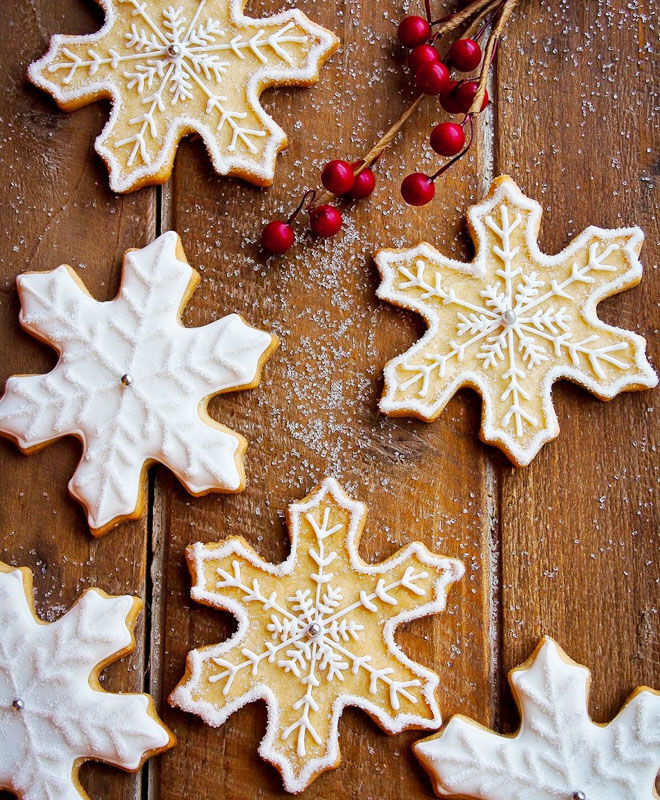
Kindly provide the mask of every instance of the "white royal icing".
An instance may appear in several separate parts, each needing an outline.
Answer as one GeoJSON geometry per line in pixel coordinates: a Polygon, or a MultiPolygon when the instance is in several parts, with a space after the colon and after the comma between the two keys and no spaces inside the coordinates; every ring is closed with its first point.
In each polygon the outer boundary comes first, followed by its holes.
{"type": "Polygon", "coordinates": [[[521,728],[513,737],[500,736],[463,717],[454,717],[439,736],[416,743],[415,751],[431,774],[438,794],[492,800],[572,800],[578,796],[588,800],[651,800],[660,763],[660,694],[650,689],[637,690],[610,724],[600,726],[590,720],[587,707],[589,670],[571,661],[552,639],[546,637],[531,664],[512,671],[510,681],[521,712],[521,728]]]}
{"type": "Polygon", "coordinates": [[[636,254],[644,236],[639,228],[608,230],[590,226],[556,256],[541,253],[536,240],[541,214],[541,205],[525,196],[510,178],[500,178],[492,196],[469,210],[468,216],[475,233],[475,259],[470,264],[447,258],[425,242],[412,249],[380,251],[374,256],[383,278],[377,296],[419,312],[430,326],[423,338],[408,351],[385,366],[385,391],[380,406],[384,413],[409,413],[429,421],[436,417],[461,385],[477,387],[483,398],[482,439],[502,446],[518,465],[528,464],[543,445],[560,431],[552,402],[552,384],[563,377],[578,383],[606,400],[627,389],[656,386],[657,377],[646,358],[644,338],[601,322],[596,315],[596,303],[640,280],[642,268],[636,254]],[[510,237],[523,225],[526,249],[511,246],[510,237]],[[558,269],[567,274],[558,281],[558,269]]]}
{"type": "Polygon", "coordinates": [[[45,375],[15,376],[8,379],[4,396],[0,399],[0,432],[15,438],[21,448],[28,449],[65,435],[77,435],[83,442],[83,456],[69,484],[70,492],[86,506],[91,529],[101,529],[119,518],[135,513],[142,487],[141,473],[150,459],[168,465],[191,493],[199,494],[213,489],[235,491],[241,486],[240,466],[242,437],[200,415],[205,399],[216,393],[250,384],[257,377],[263,355],[274,344],[271,335],[248,326],[234,313],[203,327],[187,328],[180,324],[179,312],[195,273],[189,265],[176,257],[177,235],[169,231],[141,250],[127,251],[120,291],[115,299],[100,303],[87,294],[66,265],[49,272],[26,273],[17,279],[22,302],[21,325],[56,347],[61,355],[55,368],[45,375]]]}
{"type": "Polygon", "coordinates": [[[286,134],[262,108],[258,97],[265,86],[288,84],[310,84],[317,78],[319,67],[338,45],[336,37],[295,9],[263,19],[251,19],[241,13],[246,0],[185,0],[168,6],[156,0],[100,0],[107,19],[99,32],[81,36],[54,35],[49,51],[29,68],[30,79],[65,105],[109,93],[114,102],[110,119],[96,142],[96,150],[109,165],[111,189],[123,193],[168,168],[179,137],[193,130],[201,135],[218,174],[239,174],[265,184],[272,181],[277,153],[286,145],[286,134]],[[123,34],[115,47],[104,41],[117,28],[123,34]],[[127,135],[120,139],[113,135],[117,123],[127,124],[127,135]],[[126,108],[129,96],[138,103],[139,113],[126,108]],[[236,87],[235,81],[246,80],[246,86],[236,87]],[[244,76],[246,61],[251,67],[244,76]]]}
{"type": "Polygon", "coordinates": [[[92,589],[87,591],[67,613],[51,625],[36,622],[25,594],[22,573],[18,570],[0,571],[0,786],[18,794],[24,800],[78,800],[85,796],[73,783],[81,760],[99,760],[129,770],[137,770],[146,754],[166,747],[170,741],[169,733],[150,713],[149,696],[138,694],[116,694],[93,689],[90,685],[90,676],[97,666],[131,645],[132,637],[125,621],[135,602],[131,596],[107,597],[92,589]]]}
{"type": "Polygon", "coordinates": [[[233,612],[239,621],[238,632],[226,642],[189,653],[189,678],[176,687],[169,702],[202,717],[209,725],[220,726],[237,709],[260,698],[268,703],[268,726],[258,752],[280,769],[287,791],[301,792],[320,771],[336,766],[339,759],[338,722],[345,706],[357,706],[367,711],[391,734],[409,727],[436,728],[442,722],[434,695],[439,676],[408,658],[395,643],[394,632],[403,622],[445,610],[448,587],[463,575],[463,563],[431,554],[420,542],[412,543],[382,564],[365,564],[356,551],[366,506],[349,498],[334,479],[327,478],[310,498],[290,507],[291,554],[278,566],[263,561],[238,538],[218,545],[194,544],[190,549],[197,581],[190,592],[194,600],[233,612]],[[230,569],[218,568],[215,587],[205,585],[205,563],[227,557],[230,569]],[[375,629],[391,662],[380,661],[384,654],[369,651],[365,638],[375,629]],[[331,523],[328,502],[348,511],[348,525],[331,523]],[[251,672],[250,689],[238,693],[232,689],[237,677],[251,672]],[[222,686],[222,704],[204,697],[207,685],[222,686]],[[296,575],[293,594],[282,593],[281,579],[296,575]],[[259,577],[250,580],[242,575],[248,564],[259,569],[259,577]],[[327,740],[316,730],[330,718],[327,740]],[[364,694],[355,694],[356,678],[363,678],[364,694]],[[420,708],[418,712],[400,709],[404,700],[420,708]],[[302,520],[310,525],[312,533],[301,536],[302,520]],[[239,602],[227,596],[229,587],[239,593],[239,602]],[[404,596],[413,607],[402,611],[400,604],[404,596]]]}

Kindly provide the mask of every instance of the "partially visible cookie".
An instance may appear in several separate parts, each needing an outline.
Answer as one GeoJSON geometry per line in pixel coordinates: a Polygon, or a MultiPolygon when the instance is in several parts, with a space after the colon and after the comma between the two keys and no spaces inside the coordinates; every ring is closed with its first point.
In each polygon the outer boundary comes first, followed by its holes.
{"type": "Polygon", "coordinates": [[[644,236],[639,228],[606,230],[590,226],[557,255],[549,256],[539,251],[537,239],[541,216],[541,205],[525,196],[511,179],[503,175],[494,181],[486,198],[467,212],[468,227],[475,244],[475,260],[466,263],[447,258],[425,242],[409,249],[381,249],[374,258],[383,278],[377,296],[418,312],[428,321],[428,331],[411,349],[386,364],[381,411],[392,416],[410,415],[426,421],[435,420],[456,391],[464,385],[476,389],[483,397],[481,439],[501,448],[517,466],[528,465],[544,444],[558,435],[559,428],[552,401],[552,384],[563,378],[581,385],[605,401],[622,392],[655,386],[658,378],[645,357],[645,340],[637,334],[601,322],[595,310],[600,301],[635,285],[641,280],[642,268],[638,258],[644,236]]]}
{"type": "Polygon", "coordinates": [[[296,8],[264,19],[251,19],[242,13],[247,0],[179,0],[172,5],[155,0],[98,0],[106,15],[105,24],[97,33],[77,36],[56,34],[47,53],[27,70],[31,81],[52,95],[61,108],[70,111],[102,98],[111,98],[113,105],[111,117],[96,141],[96,150],[108,166],[112,191],[128,192],[147,184],[161,184],[169,178],[179,139],[190,133],[201,134],[214,168],[220,174],[238,176],[263,187],[272,183],[276,156],[287,144],[286,134],[262,108],[258,96],[268,87],[287,85],[311,85],[318,79],[320,67],[339,45],[333,33],[315,24],[296,8]]]}
{"type": "Polygon", "coordinates": [[[278,345],[276,337],[247,325],[236,313],[201,327],[185,328],[179,318],[200,277],[187,263],[178,235],[169,231],[141,250],[128,250],[124,258],[122,280],[118,295],[109,302],[94,301],[74,271],[65,264],[50,272],[24,273],[17,280],[21,304],[20,322],[27,331],[56,348],[60,357],[55,369],[44,375],[20,375],[9,378],[0,405],[0,433],[12,439],[27,453],[61,436],[74,435],[82,441],[83,455],[69,484],[70,493],[85,505],[92,533],[98,537],[123,520],[141,516],[144,508],[145,472],[151,461],[168,465],[192,495],[213,491],[236,492],[243,490],[245,479],[243,464],[246,439],[208,416],[206,408],[209,398],[218,393],[257,386],[263,364],[278,345]]]}
{"type": "Polygon", "coordinates": [[[79,769],[86,760],[98,760],[132,772],[139,770],[146,759],[174,746],[175,738],[158,718],[151,697],[145,694],[112,693],[104,691],[99,683],[99,675],[105,667],[135,649],[133,627],[143,603],[138,597],[110,596],[98,589],[88,589],[70,610],[54,623],[45,624],[35,616],[32,598],[32,574],[28,568],[16,569],[0,562],[0,787],[15,793],[23,800],[70,800],[74,797],[88,798],[78,778],[79,769]]]}
{"type": "Polygon", "coordinates": [[[604,725],[594,724],[589,716],[587,705],[590,675],[587,668],[571,660],[551,638],[545,637],[527,662],[509,672],[509,681],[521,715],[521,727],[513,736],[500,736],[462,715],[453,717],[443,732],[414,744],[415,753],[429,774],[439,796],[480,800],[511,800],[519,798],[538,800],[649,800],[660,797],[653,788],[660,765],[660,693],[645,687],[636,688],[613,721],[604,725]]]}
{"type": "Polygon", "coordinates": [[[395,733],[408,728],[437,728],[441,720],[434,693],[439,676],[407,657],[394,641],[395,629],[403,622],[445,610],[447,588],[464,574],[462,562],[432,554],[419,542],[410,544],[380,564],[366,564],[359,556],[358,549],[367,507],[350,499],[333,479],[327,479],[306,498],[288,509],[291,555],[278,566],[263,561],[241,536],[216,544],[194,544],[186,550],[193,581],[192,598],[206,605],[231,611],[238,618],[238,632],[228,641],[191,651],[184,676],[170,697],[171,704],[201,716],[209,725],[220,726],[241,706],[262,698],[268,705],[268,725],[259,750],[262,757],[277,767],[289,792],[301,792],[322,772],[340,764],[338,722],[345,705],[362,707],[386,732],[395,733]]]}

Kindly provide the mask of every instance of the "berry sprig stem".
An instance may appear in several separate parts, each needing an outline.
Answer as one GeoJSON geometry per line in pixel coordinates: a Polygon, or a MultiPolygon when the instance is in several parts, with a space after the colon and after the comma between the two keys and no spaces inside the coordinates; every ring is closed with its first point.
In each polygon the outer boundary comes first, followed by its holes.
{"type": "Polygon", "coordinates": [[[421,92],[404,111],[396,121],[363,158],[360,170],[374,165],[394,139],[400,130],[415,111],[425,96],[421,92]]]}
{"type": "Polygon", "coordinates": [[[505,2],[501,5],[490,36],[487,43],[485,52],[476,95],[468,113],[478,113],[486,93],[486,88],[490,67],[494,58],[502,33],[507,22],[519,1],[520,0],[505,0],[505,2]]]}
{"type": "Polygon", "coordinates": [[[403,45],[409,48],[408,64],[414,71],[418,93],[410,104],[362,158],[350,163],[342,159],[331,160],[323,168],[321,178],[323,188],[306,190],[295,210],[286,220],[275,220],[266,225],[262,234],[262,244],[269,253],[282,253],[287,251],[295,241],[293,225],[304,211],[309,216],[309,228],[320,237],[332,236],[340,230],[343,220],[340,212],[331,202],[336,196],[357,200],[367,198],[375,188],[375,177],[372,169],[426,96],[435,95],[449,114],[464,114],[462,122],[444,122],[433,129],[430,140],[433,150],[449,160],[431,174],[413,173],[404,179],[401,189],[404,200],[412,205],[424,205],[432,199],[435,192],[434,181],[467,153],[474,139],[473,120],[488,104],[487,80],[503,30],[519,0],[471,0],[460,10],[435,20],[432,16],[431,0],[424,0],[426,18],[412,15],[403,19],[398,25],[398,38],[403,45]],[[438,39],[462,27],[466,26],[462,37],[454,41],[442,60],[436,45],[438,39]],[[450,69],[468,73],[480,67],[478,79],[450,79],[450,69]],[[483,54],[479,42],[490,27],[490,32],[483,54]],[[469,124],[469,136],[467,144],[464,129],[469,124]]]}
{"type": "Polygon", "coordinates": [[[489,4],[484,7],[480,11],[463,33],[463,37],[480,41],[487,28],[491,25],[498,8],[502,5],[502,0],[490,0],[489,4]]]}
{"type": "MultiPolygon", "coordinates": [[[[481,11],[484,7],[491,4],[493,0],[472,0],[472,2],[468,3],[463,9],[447,16],[438,21],[438,26],[434,33],[435,38],[445,35],[457,29],[465,22],[481,11]]],[[[495,0],[499,3],[502,0],[495,0]]]]}
{"type": "MultiPolygon", "coordinates": [[[[303,195],[297,206],[285,221],[275,220],[267,224],[262,231],[261,242],[265,250],[271,254],[278,255],[284,253],[293,245],[295,238],[292,226],[300,214],[305,211],[310,214],[310,226],[317,235],[325,236],[335,234],[322,233],[314,228],[313,212],[318,208],[327,209],[327,203],[335,197],[334,193],[325,188],[323,189],[308,189],[303,195]]],[[[425,95],[420,93],[383,135],[363,157],[354,163],[353,172],[354,180],[367,171],[371,172],[371,168],[378,160],[419,105],[425,95]]],[[[339,217],[338,231],[341,226],[341,214],[331,206],[339,217]]],[[[373,185],[370,191],[356,199],[362,199],[373,192],[373,185]]]]}
{"type": "MultiPolygon", "coordinates": [[[[379,159],[394,139],[398,133],[415,111],[425,96],[423,93],[419,93],[413,101],[403,112],[400,116],[364,156],[355,162],[354,173],[355,178],[366,169],[370,169],[379,159]]],[[[313,200],[314,204],[326,202],[336,196],[325,188],[323,191],[316,193],[313,200]]],[[[306,191],[305,196],[307,197],[310,193],[306,191]]]]}

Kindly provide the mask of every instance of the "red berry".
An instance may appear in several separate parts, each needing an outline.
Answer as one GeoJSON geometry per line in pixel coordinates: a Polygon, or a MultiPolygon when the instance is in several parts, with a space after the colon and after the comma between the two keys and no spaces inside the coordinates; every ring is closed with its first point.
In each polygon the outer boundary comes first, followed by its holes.
{"type": "Polygon", "coordinates": [[[433,95],[439,94],[443,89],[449,79],[449,71],[444,63],[439,61],[432,63],[423,65],[416,73],[416,84],[419,89],[426,94],[433,95]]]}
{"type": "Polygon", "coordinates": [[[419,16],[412,15],[404,18],[400,23],[398,27],[398,37],[400,42],[405,46],[410,47],[414,47],[425,42],[428,38],[431,32],[431,28],[427,20],[419,16]]]}
{"type": "Polygon", "coordinates": [[[440,60],[440,56],[436,48],[428,44],[422,44],[415,47],[410,53],[408,59],[409,66],[416,72],[422,65],[429,63],[434,63],[440,60]]]}
{"type": "Polygon", "coordinates": [[[476,69],[481,62],[482,56],[481,46],[475,40],[467,38],[455,41],[450,50],[448,59],[459,71],[466,72],[470,72],[476,69]]]}
{"type": "MultiPolygon", "coordinates": [[[[349,194],[350,198],[357,200],[366,198],[374,191],[376,183],[374,173],[369,167],[365,167],[355,178],[354,186],[349,194]]],[[[354,170],[360,166],[361,162],[357,161],[351,165],[354,170]]]]}
{"type": "Polygon", "coordinates": [[[456,114],[460,113],[460,109],[456,101],[454,91],[458,84],[457,80],[449,80],[439,95],[440,102],[444,110],[451,114],[456,114]]]}
{"type": "Polygon", "coordinates": [[[322,171],[321,179],[324,187],[333,194],[338,195],[344,195],[352,189],[354,182],[354,176],[353,169],[349,163],[344,160],[338,159],[328,162],[325,166],[322,171]]]}
{"type": "Polygon", "coordinates": [[[263,229],[261,239],[264,249],[273,254],[280,254],[286,252],[293,244],[295,239],[293,229],[287,222],[276,220],[267,224],[263,229]]]}
{"type": "Polygon", "coordinates": [[[435,188],[433,181],[426,174],[420,173],[414,173],[407,176],[403,181],[401,185],[401,193],[406,203],[415,206],[421,206],[430,202],[434,196],[435,188]]]}
{"type": "Polygon", "coordinates": [[[444,122],[433,128],[430,138],[430,143],[434,151],[440,155],[450,157],[455,155],[460,152],[465,143],[465,135],[462,126],[456,123],[450,122],[444,122]]]}
{"type": "Polygon", "coordinates": [[[313,232],[321,237],[329,237],[335,235],[340,229],[342,225],[342,218],[340,212],[333,206],[329,204],[324,204],[314,208],[310,213],[310,226],[313,232]]]}
{"type": "MultiPolygon", "coordinates": [[[[468,113],[476,95],[478,88],[478,81],[473,80],[460,83],[455,89],[453,93],[456,102],[461,112],[468,113]]],[[[489,100],[487,90],[484,95],[481,111],[485,109],[489,100]]]]}

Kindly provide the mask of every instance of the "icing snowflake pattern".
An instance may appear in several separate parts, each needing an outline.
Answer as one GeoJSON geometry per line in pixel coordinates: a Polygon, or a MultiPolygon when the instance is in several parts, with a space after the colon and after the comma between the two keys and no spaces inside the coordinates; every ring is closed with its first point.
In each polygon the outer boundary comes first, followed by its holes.
{"type": "Polygon", "coordinates": [[[553,640],[545,637],[529,661],[511,672],[509,678],[521,715],[521,728],[514,736],[500,736],[462,716],[453,717],[442,733],[415,744],[415,752],[433,780],[436,791],[442,797],[468,797],[480,800],[572,800],[650,800],[658,797],[653,787],[660,764],[660,693],[641,686],[630,696],[615,719],[606,725],[594,724],[589,717],[587,707],[589,670],[571,660],[553,640]]]}
{"type": "Polygon", "coordinates": [[[301,792],[320,772],[339,765],[338,722],[345,705],[362,707],[391,734],[410,727],[435,728],[441,723],[434,695],[439,677],[406,657],[393,640],[395,627],[407,620],[444,610],[447,588],[463,574],[462,563],[431,554],[420,542],[409,545],[383,563],[369,566],[356,553],[366,513],[365,505],[352,501],[333,479],[328,479],[301,503],[290,506],[291,556],[278,567],[263,561],[242,538],[234,537],[221,544],[194,544],[187,555],[193,578],[192,598],[205,604],[234,612],[240,621],[237,634],[226,642],[190,652],[186,674],[170,698],[171,703],[199,715],[209,724],[218,726],[243,704],[262,698],[269,704],[268,727],[260,748],[260,755],[278,767],[288,791],[301,792]]]}
{"type": "Polygon", "coordinates": [[[210,491],[240,491],[244,482],[242,458],[247,443],[241,436],[211,419],[205,411],[206,402],[215,393],[257,385],[262,364],[278,343],[274,337],[247,325],[236,313],[199,328],[184,328],[178,317],[199,277],[186,261],[178,236],[169,231],[141,250],[130,250],[125,254],[121,288],[114,301],[94,301],[70,267],[62,266],[52,271],[21,274],[17,280],[21,302],[21,325],[60,352],[59,364],[48,374],[9,377],[0,405],[0,433],[14,439],[27,452],[61,436],[74,435],[83,441],[83,455],[69,484],[70,492],[86,506],[91,531],[98,536],[125,518],[140,516],[145,467],[153,460],[168,465],[190,492],[197,495],[210,491]]]}
{"type": "Polygon", "coordinates": [[[110,121],[97,140],[97,150],[110,167],[111,188],[116,191],[128,191],[146,183],[161,182],[169,176],[178,140],[189,131],[200,133],[218,173],[240,175],[260,185],[271,184],[276,155],[286,144],[286,135],[260,107],[258,96],[266,86],[289,84],[309,85],[317,79],[319,67],[337,47],[337,38],[294,9],[262,20],[243,17],[241,0],[183,0],[171,5],[151,0],[103,0],[107,23],[98,33],[82,36],[54,36],[49,52],[30,67],[29,76],[36,85],[52,94],[64,109],[72,109],[109,94],[115,105],[110,121]]]}
{"type": "Polygon", "coordinates": [[[421,313],[430,324],[426,335],[412,348],[386,365],[382,411],[394,415],[410,414],[428,421],[435,419],[458,388],[467,384],[479,390],[484,400],[482,439],[501,447],[519,465],[528,464],[544,443],[558,435],[558,425],[551,398],[552,382],[565,377],[580,384],[604,400],[622,391],[654,386],[658,379],[645,358],[645,339],[635,334],[600,322],[594,310],[599,301],[638,283],[642,275],[638,255],[644,235],[637,228],[610,230],[589,227],[558,255],[549,257],[538,250],[537,237],[541,213],[540,205],[524,196],[512,180],[503,176],[495,181],[487,198],[468,212],[469,227],[475,241],[476,256],[472,264],[447,259],[426,243],[409,250],[381,250],[375,257],[383,279],[378,296],[421,313]]]}
{"type": "Polygon", "coordinates": [[[133,649],[132,627],[142,601],[129,596],[111,597],[95,589],[88,590],[66,614],[52,624],[44,624],[35,618],[32,603],[32,578],[29,570],[12,568],[0,563],[0,753],[0,788],[6,788],[25,800],[79,800],[87,796],[77,780],[78,771],[84,760],[99,760],[130,771],[138,770],[145,759],[172,746],[175,740],[156,717],[151,697],[143,694],[116,694],[103,691],[98,683],[98,674],[103,667],[133,649]]]}

